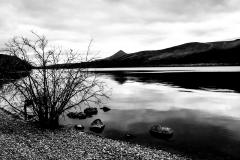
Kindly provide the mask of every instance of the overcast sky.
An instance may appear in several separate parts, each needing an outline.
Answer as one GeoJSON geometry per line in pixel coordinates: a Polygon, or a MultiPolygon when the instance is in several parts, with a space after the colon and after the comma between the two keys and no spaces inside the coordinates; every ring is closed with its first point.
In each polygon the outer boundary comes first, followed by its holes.
{"type": "Polygon", "coordinates": [[[78,49],[82,51],[86,49],[90,40],[93,39],[92,52],[100,52],[98,56],[103,57],[111,55],[121,49],[128,53],[144,50],[149,50],[160,49],[187,42],[196,41],[206,42],[207,41],[228,40],[240,38],[240,0],[0,0],[0,47],[5,42],[15,35],[28,35],[31,30],[44,35],[54,44],[69,48],[78,49]]]}

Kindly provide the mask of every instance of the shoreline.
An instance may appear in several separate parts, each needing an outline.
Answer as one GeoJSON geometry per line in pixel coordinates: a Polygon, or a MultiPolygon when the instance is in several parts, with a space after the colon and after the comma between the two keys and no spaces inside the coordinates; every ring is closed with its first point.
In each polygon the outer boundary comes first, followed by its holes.
{"type": "Polygon", "coordinates": [[[92,134],[81,132],[72,128],[63,128],[56,130],[42,130],[33,126],[29,123],[23,121],[12,116],[11,113],[3,111],[4,110],[0,109],[0,159],[131,159],[172,159],[181,160],[190,159],[186,157],[174,154],[165,151],[153,149],[139,145],[121,141],[109,139],[92,134]]]}

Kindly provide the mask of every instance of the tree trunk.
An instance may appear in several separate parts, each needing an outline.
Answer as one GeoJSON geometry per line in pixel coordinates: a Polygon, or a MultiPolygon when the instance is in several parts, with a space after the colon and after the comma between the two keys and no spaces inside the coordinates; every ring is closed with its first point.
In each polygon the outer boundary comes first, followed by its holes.
{"type": "Polygon", "coordinates": [[[59,116],[55,116],[54,118],[44,119],[40,121],[39,120],[40,126],[41,128],[54,129],[59,127],[59,116]]]}

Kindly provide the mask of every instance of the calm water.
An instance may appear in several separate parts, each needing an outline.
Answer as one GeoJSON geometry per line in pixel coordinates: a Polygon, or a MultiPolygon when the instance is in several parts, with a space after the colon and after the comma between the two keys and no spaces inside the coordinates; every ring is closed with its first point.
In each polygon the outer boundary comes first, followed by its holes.
{"type": "MultiPolygon", "coordinates": [[[[75,120],[67,118],[61,119],[61,123],[65,125],[84,124],[88,133],[88,127],[94,119],[99,118],[104,122],[106,126],[104,130],[100,135],[110,138],[123,140],[173,152],[190,155],[195,159],[240,159],[240,67],[163,67],[159,68],[141,68],[101,69],[91,69],[97,74],[102,81],[106,82],[112,93],[111,98],[106,104],[112,110],[104,113],[101,109],[97,116],[83,120],[75,120]],[[160,123],[171,128],[174,130],[174,135],[170,140],[157,139],[153,137],[148,133],[152,125],[160,123]],[[134,134],[136,138],[128,140],[125,136],[126,133],[134,134]]],[[[0,76],[0,88],[5,82],[0,76]]]]}
{"type": "Polygon", "coordinates": [[[99,111],[98,115],[84,120],[75,120],[67,118],[61,120],[61,123],[67,125],[82,124],[87,127],[94,119],[99,118],[104,122],[106,126],[104,130],[100,135],[114,139],[126,140],[132,142],[173,152],[190,154],[195,159],[240,159],[240,77],[240,67],[171,67],[167,68],[142,68],[120,69],[93,69],[100,77],[110,87],[112,92],[110,100],[105,104],[112,109],[108,112],[99,111]],[[151,126],[159,123],[174,129],[174,135],[170,140],[157,139],[153,137],[148,133],[151,126]],[[133,134],[137,138],[127,140],[124,135],[128,133],[133,134]]]}
{"type": "Polygon", "coordinates": [[[84,120],[75,120],[67,118],[61,122],[64,124],[81,124],[88,126],[94,119],[99,118],[106,124],[105,129],[101,135],[110,138],[124,140],[173,152],[190,154],[193,158],[204,159],[240,159],[240,71],[240,67],[193,67],[189,68],[183,67],[174,67],[170,68],[140,68],[122,69],[99,69],[95,70],[102,80],[105,81],[112,90],[111,98],[107,104],[112,110],[105,113],[100,110],[98,116],[84,120]],[[149,130],[151,126],[160,123],[170,127],[175,130],[173,138],[169,140],[156,139],[149,134],[149,130]],[[136,138],[128,140],[123,136],[127,133],[134,134],[136,138]]]}

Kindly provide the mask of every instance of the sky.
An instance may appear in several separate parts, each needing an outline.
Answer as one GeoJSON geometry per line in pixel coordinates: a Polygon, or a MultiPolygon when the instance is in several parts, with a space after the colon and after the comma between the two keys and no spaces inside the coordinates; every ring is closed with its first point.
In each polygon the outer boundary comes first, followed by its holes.
{"type": "Polygon", "coordinates": [[[227,40],[232,40],[240,37],[240,0],[0,0],[0,47],[3,47],[4,43],[14,36],[31,36],[30,31],[34,31],[38,34],[46,36],[51,44],[67,48],[71,48],[81,52],[85,52],[91,39],[93,39],[91,46],[91,54],[97,54],[97,57],[106,57],[111,55],[120,50],[131,53],[143,50],[155,50],[173,46],[188,42],[203,42],[227,40]]]}

